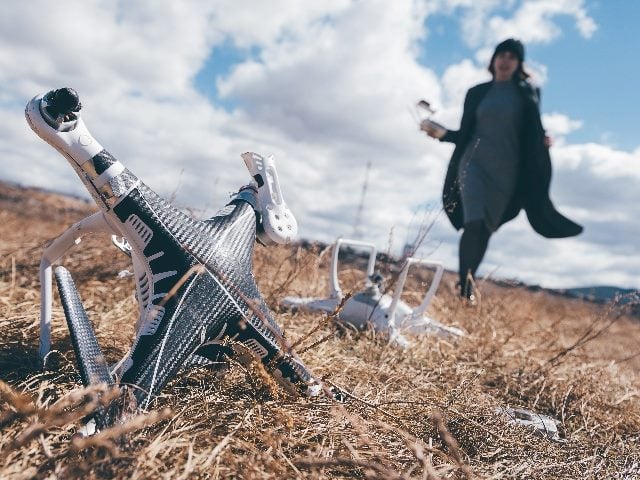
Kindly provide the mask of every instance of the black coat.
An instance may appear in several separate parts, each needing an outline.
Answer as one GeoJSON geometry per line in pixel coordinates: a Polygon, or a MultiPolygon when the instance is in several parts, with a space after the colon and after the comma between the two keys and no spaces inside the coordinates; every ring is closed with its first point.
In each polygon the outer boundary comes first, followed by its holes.
{"type": "MultiPolygon", "coordinates": [[[[519,136],[520,144],[520,168],[515,192],[509,203],[501,220],[500,225],[516,217],[520,210],[524,208],[531,225],[536,232],[547,238],[561,238],[575,236],[582,232],[583,228],[559,213],[555,208],[549,197],[549,189],[551,178],[551,162],[548,150],[544,143],[544,132],[539,111],[539,91],[525,81],[518,81],[518,88],[524,98],[523,121],[519,136]]],[[[448,166],[442,197],[445,211],[453,226],[457,229],[463,228],[463,216],[460,192],[457,178],[459,164],[468,143],[472,138],[475,129],[476,111],[478,106],[491,87],[492,81],[472,87],[468,92],[465,99],[460,129],[456,131],[448,131],[441,140],[455,143],[455,148],[448,166]]]]}

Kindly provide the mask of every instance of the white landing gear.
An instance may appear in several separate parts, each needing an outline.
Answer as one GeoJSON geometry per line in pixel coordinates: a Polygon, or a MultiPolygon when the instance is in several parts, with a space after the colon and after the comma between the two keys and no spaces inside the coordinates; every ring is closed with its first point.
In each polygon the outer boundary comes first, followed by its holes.
{"type": "Polygon", "coordinates": [[[338,315],[338,319],[359,329],[363,329],[370,325],[376,331],[388,334],[390,341],[404,347],[410,346],[410,342],[404,337],[403,333],[418,334],[432,334],[443,337],[457,337],[465,334],[461,329],[445,325],[424,315],[437,290],[444,271],[441,263],[409,257],[405,262],[393,294],[381,293],[378,285],[373,282],[376,252],[375,244],[347,239],[338,239],[334,245],[330,273],[330,296],[326,298],[300,297],[286,297],[282,302],[283,306],[294,309],[332,313],[340,303],[343,297],[338,278],[338,258],[340,247],[344,245],[358,248],[369,251],[365,289],[356,293],[349,298],[338,315]],[[419,306],[413,308],[400,299],[407,277],[411,265],[424,265],[436,268],[433,279],[419,306]]]}

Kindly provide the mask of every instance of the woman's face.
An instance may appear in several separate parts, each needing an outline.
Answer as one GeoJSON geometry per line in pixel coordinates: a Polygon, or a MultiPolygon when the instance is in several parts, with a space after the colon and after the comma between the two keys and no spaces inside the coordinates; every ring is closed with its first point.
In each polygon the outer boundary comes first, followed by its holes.
{"type": "Polygon", "coordinates": [[[497,53],[494,59],[493,66],[495,80],[500,81],[505,81],[511,79],[513,75],[519,67],[519,59],[513,52],[507,51],[497,53]]]}

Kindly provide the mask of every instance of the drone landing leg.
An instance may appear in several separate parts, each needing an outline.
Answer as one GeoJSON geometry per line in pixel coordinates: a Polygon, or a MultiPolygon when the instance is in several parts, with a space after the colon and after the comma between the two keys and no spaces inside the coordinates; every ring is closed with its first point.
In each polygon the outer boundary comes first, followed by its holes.
{"type": "MultiPolygon", "coordinates": [[[[55,272],[61,300],[67,321],[73,346],[81,376],[84,386],[98,385],[102,384],[113,385],[114,383],[109,372],[109,368],[98,344],[92,327],[70,274],[64,267],[58,267],[55,272]]],[[[114,421],[105,409],[101,408],[95,414],[96,425],[100,430],[110,425],[114,421]]]]}
{"type": "Polygon", "coordinates": [[[52,264],[59,260],[73,246],[79,244],[83,236],[89,233],[106,232],[112,232],[102,212],[98,212],[76,223],[68,229],[60,236],[53,241],[50,246],[46,248],[43,254],[40,265],[41,302],[39,360],[44,367],[45,359],[50,350],[51,342],[51,324],[53,296],[52,291],[52,264]]]}

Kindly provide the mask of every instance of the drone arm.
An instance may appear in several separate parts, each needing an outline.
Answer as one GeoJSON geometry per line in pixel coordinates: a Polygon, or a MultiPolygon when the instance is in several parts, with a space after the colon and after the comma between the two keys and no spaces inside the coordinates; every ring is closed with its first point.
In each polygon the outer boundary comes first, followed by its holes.
{"type": "Polygon", "coordinates": [[[96,232],[112,232],[112,228],[108,224],[102,212],[98,212],[77,222],[51,243],[44,251],[40,265],[41,302],[40,331],[39,358],[42,363],[49,352],[51,341],[51,323],[53,298],[52,293],[52,264],[62,257],[70,248],[79,243],[85,234],[96,232]]]}

